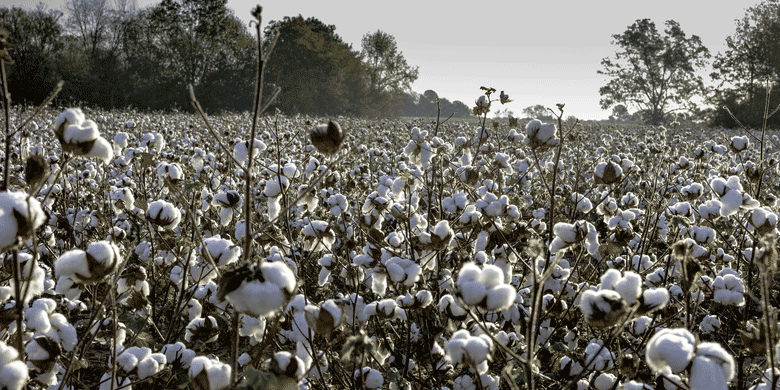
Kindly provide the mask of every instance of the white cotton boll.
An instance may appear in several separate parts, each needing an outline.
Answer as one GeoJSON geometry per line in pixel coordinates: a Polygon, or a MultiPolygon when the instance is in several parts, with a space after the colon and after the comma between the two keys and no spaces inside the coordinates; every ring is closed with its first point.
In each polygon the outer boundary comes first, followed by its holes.
{"type": "Polygon", "coordinates": [[[62,112],[57,118],[54,124],[55,129],[59,128],[62,124],[69,125],[78,125],[82,124],[85,120],[85,115],[80,108],[69,108],[62,112]]]}
{"type": "Polygon", "coordinates": [[[477,305],[485,299],[487,295],[487,290],[484,284],[480,281],[469,281],[461,283],[459,280],[458,286],[458,290],[465,304],[471,306],[477,305]]]}
{"type": "Polygon", "coordinates": [[[205,372],[208,380],[209,390],[220,390],[228,387],[230,384],[231,369],[229,365],[222,363],[217,360],[213,360],[203,356],[197,356],[192,361],[188,372],[191,379],[195,379],[201,372],[205,372]]]}
{"type": "Polygon", "coordinates": [[[479,280],[484,284],[487,289],[491,289],[502,284],[504,279],[504,274],[502,270],[498,267],[494,265],[490,264],[484,264],[479,280]]]}
{"type": "Polygon", "coordinates": [[[463,346],[465,353],[471,361],[478,364],[487,360],[490,358],[490,353],[493,345],[491,339],[486,335],[480,335],[482,336],[473,337],[469,336],[466,340],[463,346]]]}
{"type": "Polygon", "coordinates": [[[29,329],[33,330],[37,333],[42,334],[48,333],[51,328],[51,325],[49,319],[49,313],[45,310],[39,307],[34,306],[25,310],[25,319],[26,325],[29,329]]]}
{"type": "Polygon", "coordinates": [[[615,290],[615,287],[622,277],[620,271],[613,269],[608,269],[600,278],[601,281],[600,288],[603,289],[615,290]]]}
{"type": "Polygon", "coordinates": [[[736,153],[746,150],[750,145],[749,140],[747,136],[732,136],[730,142],[730,149],[736,153]]]}
{"type": "Polygon", "coordinates": [[[493,311],[500,311],[508,308],[515,302],[516,294],[514,287],[508,284],[504,284],[488,290],[487,295],[487,300],[486,309],[493,311]]]}
{"type": "Polygon", "coordinates": [[[594,387],[598,390],[607,390],[612,389],[614,385],[617,378],[614,374],[606,373],[601,373],[594,379],[593,383],[594,387]]]}
{"type": "Polygon", "coordinates": [[[723,375],[720,367],[717,361],[707,356],[703,356],[697,355],[693,360],[689,380],[689,385],[692,390],[728,390],[728,381],[723,375]]]}
{"type": "Polygon", "coordinates": [[[20,239],[26,239],[46,221],[46,216],[43,212],[40,202],[36,199],[28,196],[22,192],[0,191],[0,226],[4,226],[0,231],[0,251],[4,251],[16,245],[20,239]]]}
{"type": "Polygon", "coordinates": [[[54,262],[54,274],[60,276],[82,275],[86,276],[90,275],[89,267],[87,261],[86,252],[76,249],[64,253],[54,262]]]}
{"type": "Polygon", "coordinates": [[[614,290],[618,292],[628,305],[633,304],[642,293],[642,279],[640,275],[634,272],[627,271],[623,277],[615,283],[614,290]]]}
{"type": "Polygon", "coordinates": [[[669,291],[665,288],[652,288],[646,290],[642,292],[642,305],[649,310],[657,310],[662,309],[668,304],[670,296],[669,291]]]}
{"type": "Polygon", "coordinates": [[[164,355],[158,353],[153,355],[158,355],[162,356],[162,359],[157,358],[150,356],[145,358],[138,363],[137,368],[137,373],[140,380],[145,379],[154,375],[161,371],[164,367],[165,363],[165,355],[164,355]]]}
{"type": "Polygon", "coordinates": [[[742,205],[743,201],[743,195],[740,191],[734,190],[729,190],[726,194],[722,196],[720,200],[721,202],[720,215],[726,217],[735,214],[739,210],[742,205]]]}
{"type": "Polygon", "coordinates": [[[66,317],[59,313],[53,313],[50,318],[50,323],[55,330],[56,328],[57,336],[63,349],[68,352],[72,352],[78,341],[78,337],[77,332],[74,326],[68,322],[66,317]]]}
{"type": "Polygon", "coordinates": [[[365,375],[364,384],[368,389],[375,389],[380,388],[383,384],[383,377],[380,371],[374,369],[370,369],[365,375]]]}
{"type": "MultiPolygon", "coordinates": [[[[720,344],[711,342],[704,342],[697,345],[696,357],[707,357],[715,364],[710,368],[709,364],[707,370],[711,373],[708,375],[713,375],[721,372],[726,382],[731,381],[734,377],[736,368],[734,359],[720,344]]],[[[693,376],[693,368],[690,376],[693,376]]]]}
{"type": "Polygon", "coordinates": [[[94,140],[100,135],[97,124],[91,120],[86,120],[79,124],[71,124],[64,129],[63,136],[63,140],[68,144],[77,144],[94,140]]]}
{"type": "Polygon", "coordinates": [[[202,312],[202,306],[200,302],[196,299],[195,300],[194,298],[189,300],[187,304],[187,308],[189,316],[189,320],[191,321],[201,316],[202,312]]]}
{"type": "Polygon", "coordinates": [[[147,220],[165,229],[173,230],[178,225],[181,219],[181,211],[172,204],[163,200],[158,200],[150,203],[149,204],[145,214],[147,220]]]}
{"type": "Polygon", "coordinates": [[[100,159],[104,164],[108,164],[114,157],[114,152],[113,148],[109,142],[102,137],[97,137],[92,147],[88,153],[83,156],[86,157],[95,157],[100,159]]]}
{"type": "Polygon", "coordinates": [[[151,349],[144,347],[137,347],[133,346],[124,350],[117,358],[117,362],[126,372],[130,372],[137,367],[138,363],[152,354],[151,349]]]}
{"type": "Polygon", "coordinates": [[[706,315],[703,319],[699,325],[701,330],[703,334],[708,334],[712,333],[716,331],[721,328],[721,323],[718,317],[713,315],[706,315]]]}
{"type": "Polygon", "coordinates": [[[675,373],[683,371],[688,365],[693,358],[696,348],[696,341],[694,336],[688,330],[681,328],[674,329],[663,329],[655,333],[649,341],[647,346],[646,357],[647,364],[655,373],[663,373],[668,369],[675,373]]]}

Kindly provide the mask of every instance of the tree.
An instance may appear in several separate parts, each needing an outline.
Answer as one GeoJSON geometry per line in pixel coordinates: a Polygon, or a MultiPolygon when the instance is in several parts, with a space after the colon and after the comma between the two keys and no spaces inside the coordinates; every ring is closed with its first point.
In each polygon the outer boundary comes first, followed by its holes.
{"type": "Polygon", "coordinates": [[[68,23],[81,40],[84,47],[93,57],[96,54],[100,44],[103,42],[104,36],[107,32],[109,23],[109,5],[108,0],[69,0],[66,5],[69,14],[68,23]]]}
{"type": "MultiPolygon", "coordinates": [[[[737,21],[734,34],[726,38],[726,51],[715,56],[711,78],[720,83],[709,101],[715,108],[711,124],[721,126],[733,127],[737,124],[722,107],[728,107],[745,125],[756,127],[763,125],[763,116],[766,99],[767,80],[776,80],[780,75],[780,59],[777,54],[780,50],[780,3],[775,0],[768,0],[749,8],[743,18],[737,21]]],[[[780,124],[780,118],[772,118],[769,123],[780,124]]]]}
{"type": "Polygon", "coordinates": [[[662,122],[665,113],[672,109],[672,105],[689,108],[693,106],[691,99],[694,95],[703,94],[705,90],[703,80],[696,72],[705,66],[709,51],[703,46],[699,37],[695,35],[687,37],[677,22],[670,20],[665,23],[664,36],[658,32],[654,23],[649,19],[642,19],[637,21],[621,34],[613,35],[613,44],[619,47],[614,59],[604,58],[601,63],[603,69],[597,72],[611,79],[598,91],[602,97],[600,102],[603,109],[607,109],[617,103],[625,103],[634,105],[642,111],[646,122],[656,124],[662,122]]]}
{"type": "Polygon", "coordinates": [[[405,91],[410,90],[412,83],[418,78],[419,72],[417,67],[409,66],[402,53],[398,51],[396,42],[393,36],[378,29],[375,33],[364,34],[361,42],[362,48],[361,56],[366,65],[369,81],[369,89],[375,93],[405,91]]]}
{"type": "Polygon", "coordinates": [[[631,115],[627,108],[624,104],[618,104],[613,107],[612,115],[608,118],[611,119],[609,120],[622,122],[627,121],[631,119],[631,115]]]}
{"type": "Polygon", "coordinates": [[[363,66],[357,53],[336,34],[334,25],[328,25],[313,17],[305,19],[300,15],[296,17],[285,17],[280,21],[271,21],[266,27],[264,34],[266,43],[271,42],[275,30],[279,33],[279,38],[267,64],[265,81],[282,89],[275,105],[285,113],[304,113],[320,115],[351,114],[358,115],[363,113],[366,93],[363,66]]]}
{"type": "Polygon", "coordinates": [[[418,77],[418,68],[409,66],[402,53],[398,51],[397,45],[394,36],[378,30],[376,32],[365,34],[361,42],[362,47],[361,56],[366,72],[369,103],[372,108],[373,114],[377,116],[388,115],[396,115],[400,109],[405,97],[404,93],[411,90],[411,85],[418,77]]]}
{"type": "Polygon", "coordinates": [[[62,36],[62,28],[59,23],[62,13],[54,10],[48,10],[40,6],[34,11],[26,11],[18,7],[8,8],[0,8],[0,23],[9,33],[9,40],[15,47],[9,52],[15,63],[8,65],[8,75],[9,91],[15,101],[39,104],[46,98],[59,80],[58,70],[58,56],[63,45],[62,36]]]}
{"type": "Polygon", "coordinates": [[[543,105],[539,104],[533,106],[529,106],[523,109],[523,113],[526,117],[534,119],[538,119],[542,121],[551,121],[553,118],[549,110],[543,105]]]}

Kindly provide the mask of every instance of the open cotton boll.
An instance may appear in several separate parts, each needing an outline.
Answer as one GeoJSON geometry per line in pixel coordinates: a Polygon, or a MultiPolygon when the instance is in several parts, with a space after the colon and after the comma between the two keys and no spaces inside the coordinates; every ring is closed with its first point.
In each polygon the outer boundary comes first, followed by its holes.
{"type": "Polygon", "coordinates": [[[696,350],[696,339],[688,330],[681,328],[674,329],[663,329],[655,333],[647,344],[646,361],[649,367],[656,373],[664,373],[667,369],[674,373],[678,373],[684,370],[694,357],[696,350]]]}
{"type": "Polygon", "coordinates": [[[149,204],[145,214],[147,221],[159,226],[164,229],[172,230],[178,225],[181,219],[181,211],[172,204],[163,200],[157,200],[149,204]]]}
{"type": "Polygon", "coordinates": [[[22,241],[30,237],[46,220],[46,216],[43,212],[40,202],[34,198],[28,198],[27,193],[4,191],[0,193],[0,227],[0,251],[4,251],[21,244],[22,241]]]}
{"type": "Polygon", "coordinates": [[[100,134],[97,124],[91,120],[86,120],[79,124],[71,124],[64,129],[63,140],[68,144],[78,144],[88,142],[96,139],[100,134]]]}
{"type": "Polygon", "coordinates": [[[190,379],[198,384],[196,387],[200,389],[219,390],[226,388],[230,385],[231,369],[230,365],[222,363],[217,360],[210,359],[204,356],[197,356],[192,360],[188,372],[190,379]]]}
{"type": "Polygon", "coordinates": [[[110,371],[101,377],[99,390],[109,390],[113,389],[132,390],[131,385],[132,381],[130,377],[126,377],[120,382],[120,376],[115,376],[112,386],[112,376],[110,371]]]}
{"type": "Polygon", "coordinates": [[[642,294],[642,279],[640,275],[634,272],[626,271],[624,276],[617,281],[614,286],[614,290],[618,292],[628,305],[632,305],[642,294]]]}
{"type": "Polygon", "coordinates": [[[746,136],[733,136],[731,138],[729,147],[733,152],[738,153],[747,149],[750,145],[749,138],[746,136]]]}
{"type": "Polygon", "coordinates": [[[166,356],[160,353],[155,353],[148,356],[139,362],[137,366],[137,374],[140,380],[142,380],[152,376],[160,372],[164,368],[166,363],[166,356]]]}
{"type": "Polygon", "coordinates": [[[242,267],[238,269],[224,274],[226,282],[220,285],[218,295],[220,299],[225,298],[238,312],[251,315],[256,317],[270,315],[279,310],[283,309],[288,299],[294,291],[296,283],[294,274],[287,265],[282,262],[265,262],[260,266],[253,265],[242,267]]]}
{"type": "MultiPolygon", "coordinates": [[[[706,371],[710,373],[708,375],[722,374],[726,382],[730,381],[734,378],[736,365],[733,356],[726,351],[720,344],[712,342],[704,342],[697,345],[696,357],[707,357],[713,364],[701,365],[706,367],[706,371]]],[[[693,377],[693,370],[692,368],[691,375],[693,377]]],[[[704,389],[708,387],[701,387],[704,389]]],[[[696,364],[694,360],[694,366],[696,364]]]]}
{"type": "Polygon", "coordinates": [[[54,128],[56,129],[63,125],[79,125],[85,121],[85,115],[80,108],[69,108],[59,114],[54,124],[54,128]]]}
{"type": "Polygon", "coordinates": [[[600,373],[593,381],[593,386],[598,390],[608,390],[613,388],[617,379],[617,378],[614,374],[606,373],[600,373]]]}
{"type": "Polygon", "coordinates": [[[610,290],[601,290],[597,291],[587,290],[582,293],[579,306],[585,317],[591,325],[602,328],[614,326],[626,310],[627,305],[624,299],[616,291],[610,290]]]}
{"type": "Polygon", "coordinates": [[[152,353],[150,348],[142,347],[137,347],[133,346],[124,350],[117,358],[117,364],[126,372],[130,372],[137,367],[139,362],[144,359],[152,353]]]}
{"type": "Polygon", "coordinates": [[[165,355],[167,363],[180,366],[186,369],[190,367],[191,362],[195,358],[196,354],[193,350],[189,349],[181,342],[175,342],[177,343],[164,345],[160,352],[165,355]]]}
{"type": "Polygon", "coordinates": [[[93,157],[99,158],[105,164],[109,164],[114,156],[114,151],[110,143],[102,137],[97,137],[91,149],[83,156],[88,158],[93,157]]]}

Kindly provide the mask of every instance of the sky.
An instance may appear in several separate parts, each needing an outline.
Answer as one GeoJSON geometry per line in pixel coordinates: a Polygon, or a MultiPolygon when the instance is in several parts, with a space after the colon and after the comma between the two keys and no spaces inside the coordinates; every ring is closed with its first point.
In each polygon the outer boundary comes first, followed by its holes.
{"type": "MultiPolygon", "coordinates": [[[[492,87],[499,91],[504,90],[514,101],[506,105],[494,104],[493,108],[510,110],[520,117],[525,107],[538,104],[554,108],[556,103],[566,103],[564,115],[585,119],[607,119],[612,109],[601,110],[598,89],[608,81],[599,73],[601,59],[613,56],[617,48],[611,44],[613,34],[620,34],[638,19],[650,18],[662,32],[665,20],[675,19],[687,35],[698,35],[713,55],[725,51],[725,38],[735,32],[735,20],[743,17],[747,9],[761,0],[718,1],[706,0],[560,0],[461,1],[403,0],[384,1],[358,0],[278,0],[263,5],[263,21],[280,20],[285,16],[315,17],[324,23],[336,25],[336,34],[358,51],[364,34],[381,30],[395,37],[398,47],[410,65],[419,67],[419,77],[411,87],[418,94],[430,89],[451,101],[460,100],[470,106],[481,93],[479,86],[492,87]]],[[[249,12],[258,0],[228,0],[228,7],[247,24],[252,19],[249,12]]],[[[39,0],[3,0],[3,5],[34,8],[39,0]]],[[[65,10],[66,0],[43,1],[49,8],[65,10]]],[[[154,0],[135,0],[139,9],[160,2],[154,0]]]]}

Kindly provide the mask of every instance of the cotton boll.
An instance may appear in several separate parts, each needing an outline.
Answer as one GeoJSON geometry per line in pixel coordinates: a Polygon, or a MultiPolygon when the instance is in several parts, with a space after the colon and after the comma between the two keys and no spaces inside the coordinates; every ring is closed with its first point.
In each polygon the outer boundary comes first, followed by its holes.
{"type": "Polygon", "coordinates": [[[160,353],[156,353],[148,356],[139,362],[137,366],[137,372],[139,379],[143,380],[156,374],[161,371],[164,367],[166,362],[166,356],[160,353]]]}
{"type": "Polygon", "coordinates": [[[614,286],[614,290],[618,292],[628,305],[632,305],[642,293],[642,279],[640,275],[634,272],[626,271],[624,276],[617,281],[614,286]]]}
{"type": "Polygon", "coordinates": [[[89,152],[84,155],[84,157],[95,157],[100,159],[105,164],[109,164],[114,157],[114,151],[111,145],[108,141],[101,137],[97,137],[92,147],[89,152]]]}
{"type": "Polygon", "coordinates": [[[677,329],[663,329],[655,333],[649,341],[647,346],[646,359],[647,363],[654,372],[658,373],[662,373],[669,369],[674,373],[678,373],[685,369],[693,358],[696,350],[696,341],[694,335],[685,329],[679,328],[677,329]]]}
{"type": "Polygon", "coordinates": [[[507,309],[515,302],[516,292],[513,286],[508,284],[504,284],[491,289],[487,293],[487,300],[486,309],[493,311],[498,311],[507,309]]]}
{"type": "Polygon", "coordinates": [[[601,373],[595,378],[593,382],[593,386],[598,390],[607,390],[612,389],[617,379],[617,378],[614,374],[606,373],[601,373]]]}
{"type": "Polygon", "coordinates": [[[217,390],[221,390],[227,388],[230,384],[231,369],[229,365],[222,363],[217,360],[213,360],[203,356],[197,356],[192,361],[188,373],[190,378],[194,381],[198,382],[198,388],[202,389],[217,390]]]}
{"type": "MultiPolygon", "coordinates": [[[[702,361],[702,368],[706,367],[707,375],[714,375],[714,372],[721,371],[726,382],[731,381],[734,377],[736,368],[734,359],[720,344],[711,342],[704,342],[697,345],[696,358],[706,357],[711,361],[702,361]]],[[[693,377],[695,369],[691,369],[691,377],[693,377]]],[[[695,359],[694,361],[694,367],[696,364],[695,359]]],[[[701,387],[705,388],[709,387],[701,387]]]]}
{"type": "Polygon", "coordinates": [[[80,108],[69,108],[62,112],[57,118],[54,124],[54,128],[57,129],[61,126],[76,125],[82,124],[85,120],[85,115],[80,108]]]}

